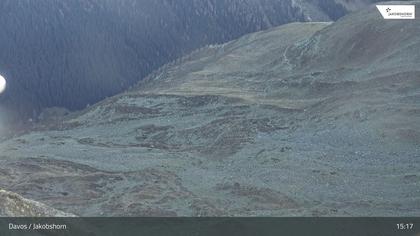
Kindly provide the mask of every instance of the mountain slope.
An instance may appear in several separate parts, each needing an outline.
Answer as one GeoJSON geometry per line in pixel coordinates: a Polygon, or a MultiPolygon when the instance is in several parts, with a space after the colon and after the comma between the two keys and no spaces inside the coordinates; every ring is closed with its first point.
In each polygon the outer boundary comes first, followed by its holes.
{"type": "Polygon", "coordinates": [[[303,1],[281,0],[243,0],[239,1],[217,0],[176,0],[124,0],[120,1],[108,0],[71,0],[66,2],[53,0],[43,1],[23,1],[5,0],[0,3],[0,9],[3,13],[0,19],[0,25],[4,33],[0,35],[0,73],[8,79],[8,90],[0,98],[3,108],[16,113],[8,119],[37,118],[42,109],[48,107],[64,107],[71,110],[79,109],[122,91],[162,65],[205,45],[225,42],[237,38],[242,35],[290,22],[307,20],[326,21],[340,17],[356,7],[360,7],[371,1],[349,1],[363,3],[359,6],[355,5],[343,6],[332,0],[303,1]]]}
{"type": "Polygon", "coordinates": [[[106,215],[145,216],[222,216],[415,216],[420,214],[419,167],[420,121],[419,117],[420,75],[418,68],[420,33],[417,21],[384,21],[373,6],[362,11],[347,16],[334,23],[295,23],[252,34],[222,45],[203,48],[153,73],[132,90],[107,99],[83,111],[68,115],[64,121],[42,124],[31,132],[0,143],[0,186],[68,212],[84,216],[106,215]],[[401,38],[405,43],[396,44],[401,38]]]}

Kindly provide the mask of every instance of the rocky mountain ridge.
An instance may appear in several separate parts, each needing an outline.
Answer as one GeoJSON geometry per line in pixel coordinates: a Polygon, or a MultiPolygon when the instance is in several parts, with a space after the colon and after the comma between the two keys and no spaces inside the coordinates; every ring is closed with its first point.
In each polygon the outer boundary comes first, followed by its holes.
{"type": "Polygon", "coordinates": [[[303,0],[242,0],[238,1],[220,0],[176,0],[123,0],[119,1],[105,0],[37,1],[23,1],[5,0],[0,3],[0,11],[4,12],[0,19],[0,26],[4,32],[0,37],[0,73],[8,79],[8,89],[0,98],[3,120],[36,120],[44,108],[61,107],[72,110],[77,110],[123,91],[162,65],[205,45],[223,43],[245,34],[296,21],[324,21],[335,20],[350,11],[364,6],[371,1],[365,0],[344,1],[322,0],[313,1],[303,0]]]}

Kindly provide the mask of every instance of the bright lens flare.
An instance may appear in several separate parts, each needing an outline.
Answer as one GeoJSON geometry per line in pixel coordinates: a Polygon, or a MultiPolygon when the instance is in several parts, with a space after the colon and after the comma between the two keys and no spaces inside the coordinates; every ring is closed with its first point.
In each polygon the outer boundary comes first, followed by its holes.
{"type": "Polygon", "coordinates": [[[4,77],[0,75],[0,94],[4,92],[6,88],[6,81],[4,77]]]}

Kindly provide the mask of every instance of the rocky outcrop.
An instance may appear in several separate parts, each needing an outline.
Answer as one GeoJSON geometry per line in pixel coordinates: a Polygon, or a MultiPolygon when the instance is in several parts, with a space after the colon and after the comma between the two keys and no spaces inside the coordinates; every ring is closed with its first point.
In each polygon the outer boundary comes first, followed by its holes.
{"type": "Polygon", "coordinates": [[[26,199],[19,195],[18,194],[3,190],[0,189],[0,217],[74,217],[75,215],[63,212],[47,206],[41,203],[34,201],[26,199]]]}

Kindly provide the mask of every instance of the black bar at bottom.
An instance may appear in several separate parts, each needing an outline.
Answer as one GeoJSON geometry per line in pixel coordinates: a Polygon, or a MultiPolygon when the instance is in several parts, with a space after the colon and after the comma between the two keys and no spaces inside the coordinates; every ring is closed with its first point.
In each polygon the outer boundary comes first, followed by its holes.
{"type": "Polygon", "coordinates": [[[268,218],[262,217],[250,218],[135,218],[114,218],[0,218],[0,236],[31,235],[63,235],[75,236],[80,235],[97,236],[132,236],[167,236],[214,236],[232,235],[249,236],[329,236],[396,236],[400,235],[415,236],[420,236],[420,218],[294,218],[268,218]]]}

